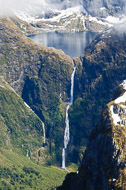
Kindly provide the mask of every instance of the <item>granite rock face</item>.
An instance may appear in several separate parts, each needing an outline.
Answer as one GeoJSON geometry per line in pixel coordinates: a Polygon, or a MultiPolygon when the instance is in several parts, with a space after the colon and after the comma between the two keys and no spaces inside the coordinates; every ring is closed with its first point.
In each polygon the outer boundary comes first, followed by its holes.
{"type": "Polygon", "coordinates": [[[119,87],[118,91],[116,93],[121,93],[119,97],[118,97],[108,104],[107,104],[100,121],[92,132],[89,141],[86,151],[84,155],[82,163],[77,174],[73,173],[69,174],[68,175],[63,183],[63,186],[58,189],[81,190],[113,190],[111,189],[120,190],[126,190],[126,81],[123,82],[119,87]]]}

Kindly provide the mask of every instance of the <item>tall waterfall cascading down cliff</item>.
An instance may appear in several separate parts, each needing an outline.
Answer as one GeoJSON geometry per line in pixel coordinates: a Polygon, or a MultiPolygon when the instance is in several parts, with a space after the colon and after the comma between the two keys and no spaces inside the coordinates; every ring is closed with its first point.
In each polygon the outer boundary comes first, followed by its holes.
{"type": "Polygon", "coordinates": [[[66,158],[65,160],[66,153],[65,155],[67,147],[70,140],[69,124],[69,117],[68,113],[70,108],[73,103],[73,99],[74,85],[74,79],[76,68],[76,67],[75,65],[71,76],[71,86],[70,97],[70,101],[68,103],[66,110],[66,115],[65,122],[66,124],[64,136],[64,147],[62,151],[62,168],[65,169],[66,167],[65,162],[66,164],[66,158]]]}
{"type": "Polygon", "coordinates": [[[45,126],[43,122],[42,121],[43,133],[43,138],[44,138],[43,142],[43,146],[45,146],[46,137],[45,132],[45,126]]]}

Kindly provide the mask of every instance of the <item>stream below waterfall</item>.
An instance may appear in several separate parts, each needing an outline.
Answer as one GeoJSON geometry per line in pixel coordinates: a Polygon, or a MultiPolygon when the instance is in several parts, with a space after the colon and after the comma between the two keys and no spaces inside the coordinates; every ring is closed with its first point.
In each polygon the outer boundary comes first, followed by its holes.
{"type": "Polygon", "coordinates": [[[43,136],[44,140],[43,141],[43,146],[45,146],[46,140],[45,128],[45,124],[42,122],[43,132],[43,136]]]}

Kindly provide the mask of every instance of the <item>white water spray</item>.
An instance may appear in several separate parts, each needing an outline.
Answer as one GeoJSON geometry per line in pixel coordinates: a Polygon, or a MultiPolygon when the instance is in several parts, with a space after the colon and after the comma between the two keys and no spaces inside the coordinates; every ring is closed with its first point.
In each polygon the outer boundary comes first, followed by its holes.
{"type": "Polygon", "coordinates": [[[65,162],[66,161],[65,156],[65,152],[67,148],[68,144],[70,140],[70,136],[69,125],[69,116],[68,114],[70,107],[73,103],[73,98],[74,84],[74,79],[76,68],[75,65],[71,76],[71,86],[70,97],[70,101],[68,103],[66,110],[66,115],[65,122],[66,124],[64,136],[64,147],[62,151],[62,168],[65,169],[66,169],[65,162]]]}
{"type": "Polygon", "coordinates": [[[42,123],[43,131],[43,135],[44,139],[43,144],[45,146],[46,139],[45,134],[45,126],[43,122],[42,123]]]}
{"type": "Polygon", "coordinates": [[[29,157],[29,151],[27,150],[26,158],[27,157],[29,157]]]}

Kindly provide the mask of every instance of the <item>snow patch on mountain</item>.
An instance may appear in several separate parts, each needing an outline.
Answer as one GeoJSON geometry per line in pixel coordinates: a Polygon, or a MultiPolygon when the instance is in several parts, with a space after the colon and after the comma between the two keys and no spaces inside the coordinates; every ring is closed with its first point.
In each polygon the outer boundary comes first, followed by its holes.
{"type": "Polygon", "coordinates": [[[111,105],[110,110],[112,115],[113,123],[116,125],[121,125],[121,127],[122,127],[126,126],[126,80],[124,80],[123,83],[120,84],[120,88],[121,86],[125,92],[122,92],[124,93],[113,102],[115,103],[111,105]]]}
{"type": "Polygon", "coordinates": [[[114,25],[115,24],[120,24],[126,22],[126,18],[125,15],[121,15],[120,17],[109,16],[104,20],[107,21],[109,23],[114,25]]]}
{"type": "Polygon", "coordinates": [[[112,116],[113,122],[115,125],[116,125],[120,124],[122,120],[121,119],[118,114],[119,113],[115,113],[114,109],[115,111],[114,106],[113,104],[110,108],[112,116]]]}
{"type": "Polygon", "coordinates": [[[103,18],[102,20],[96,17],[89,16],[89,21],[95,22],[99,24],[104,25],[112,26],[113,25],[109,24],[109,22],[106,22],[103,18]]]}
{"type": "Polygon", "coordinates": [[[120,86],[122,86],[125,91],[126,89],[126,80],[124,80],[123,83],[122,82],[120,86]]]}
{"type": "Polygon", "coordinates": [[[85,16],[87,13],[83,6],[79,5],[79,6],[72,7],[61,10],[55,9],[56,10],[51,10],[51,9],[45,14],[37,15],[33,14],[29,14],[27,11],[23,12],[21,11],[15,12],[15,15],[22,20],[28,23],[40,28],[42,32],[43,31],[50,32],[56,31],[65,32],[85,31],[86,30],[85,23],[85,16]]]}
{"type": "Polygon", "coordinates": [[[61,19],[65,19],[68,18],[68,17],[73,15],[74,14],[79,14],[85,12],[85,11],[82,6],[75,6],[77,7],[67,8],[66,10],[58,11],[58,10],[56,11],[60,14],[56,16],[55,16],[52,18],[47,19],[43,19],[41,20],[55,21],[60,22],[61,19]]]}
{"type": "MultiPolygon", "coordinates": [[[[126,92],[124,93],[123,94],[123,95],[116,99],[115,102],[117,104],[122,103],[120,102],[125,103],[126,101],[126,92]]],[[[124,80],[122,84],[119,85],[122,86],[123,89],[126,90],[126,80],[124,80]]]]}
{"type": "MultiPolygon", "coordinates": [[[[38,0],[34,2],[32,1],[27,3],[27,6],[23,9],[25,10],[16,10],[14,11],[16,16],[22,20],[28,22],[26,23],[32,24],[36,27],[41,28],[42,31],[52,31],[69,32],[74,30],[77,31],[83,31],[88,30],[96,32],[100,32],[105,30],[106,28],[114,26],[114,25],[126,22],[126,18],[122,11],[119,15],[114,10],[118,8],[120,10],[118,6],[114,6],[113,2],[107,3],[107,7],[106,5],[102,0],[96,1],[95,1],[93,5],[92,3],[85,0],[81,0],[77,1],[73,0],[58,0],[60,1],[52,0],[46,0],[42,1],[38,0]],[[109,11],[111,10],[109,4],[112,4],[112,7],[114,11],[113,14],[109,11]],[[96,6],[97,4],[98,6],[97,10],[95,10],[94,6],[96,6]],[[78,28],[77,30],[77,26],[79,26],[78,28]],[[100,10],[100,15],[99,13],[100,10]]],[[[122,5],[121,1],[120,3],[120,7],[122,5]]]]}
{"type": "MultiPolygon", "coordinates": [[[[44,12],[41,13],[41,19],[39,14],[39,16],[31,14],[30,15],[27,11],[23,12],[21,11],[15,12],[16,16],[20,18],[20,19],[25,21],[29,23],[33,23],[41,21],[55,21],[59,22],[60,20],[68,17],[74,14],[83,13],[87,14],[86,13],[86,9],[85,11],[82,6],[75,6],[77,7],[73,7],[62,10],[52,9],[48,10],[48,14],[50,10],[51,11],[52,11],[54,15],[53,17],[48,18],[44,18],[43,13],[46,13],[44,12]],[[55,15],[56,12],[56,17],[55,15]]],[[[51,15],[51,12],[50,13],[51,15]]]]}

